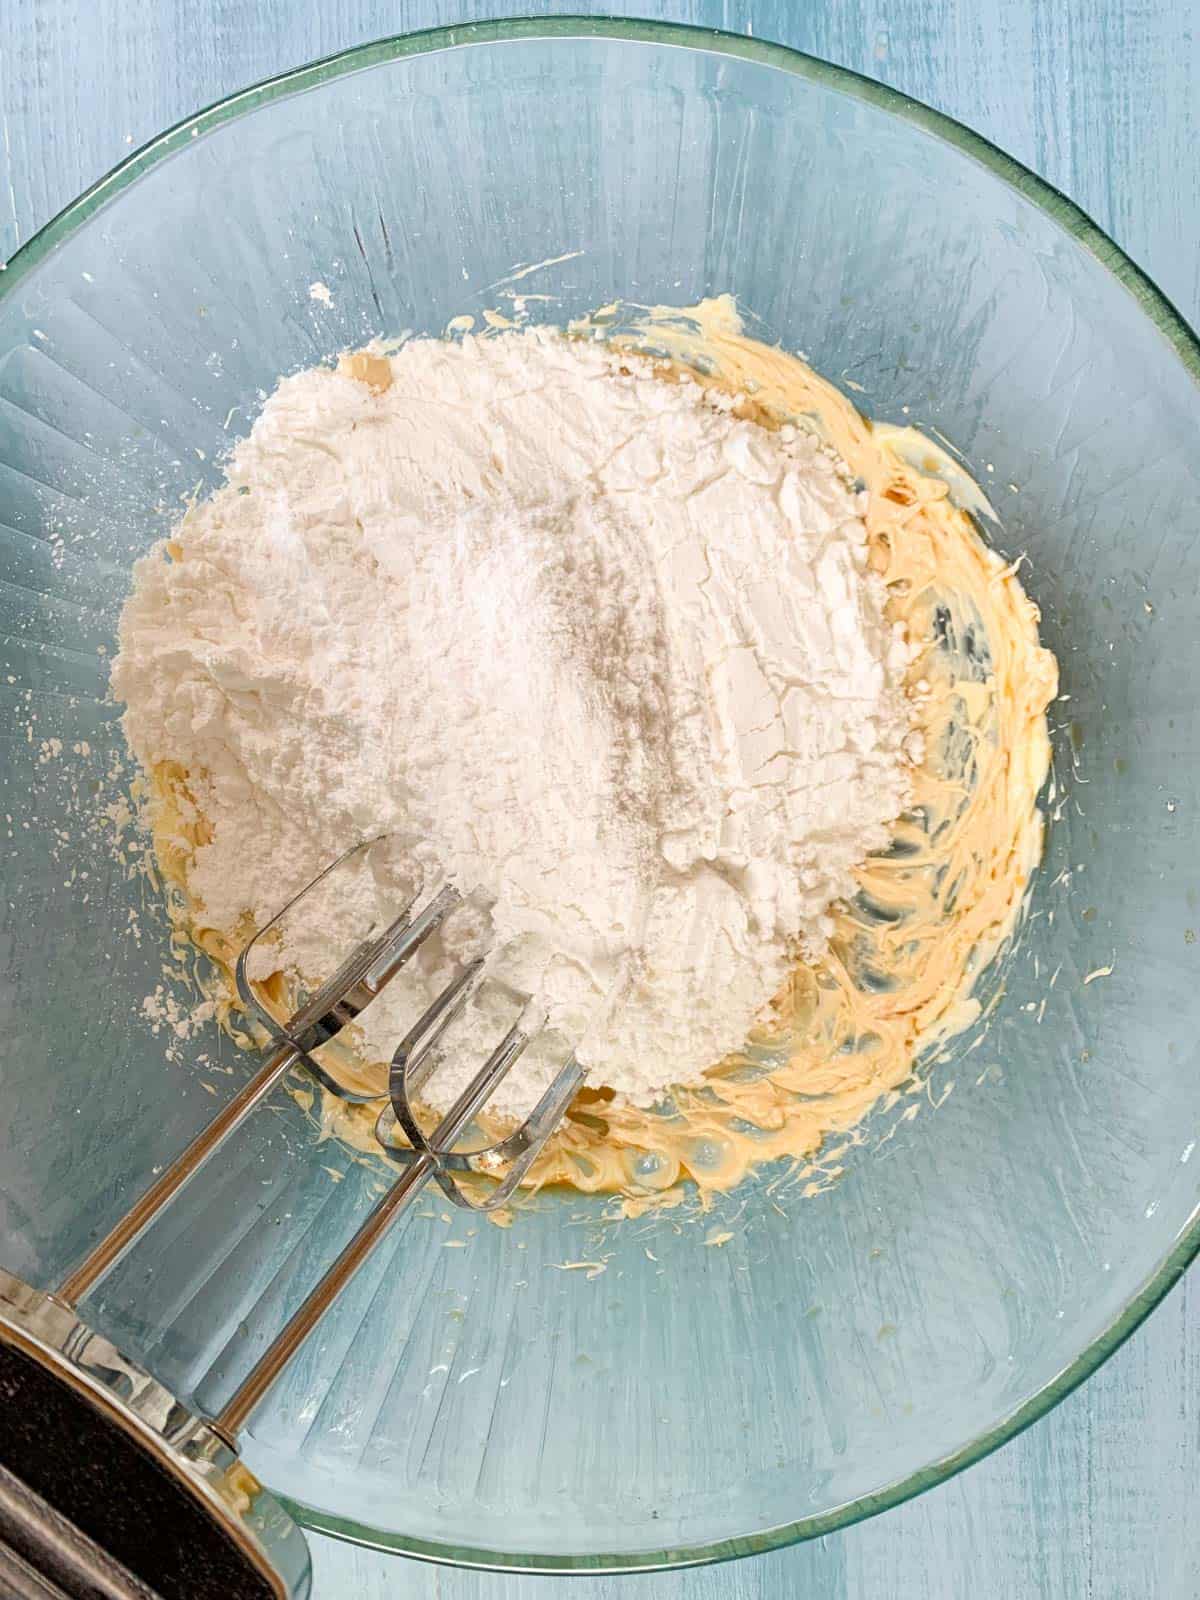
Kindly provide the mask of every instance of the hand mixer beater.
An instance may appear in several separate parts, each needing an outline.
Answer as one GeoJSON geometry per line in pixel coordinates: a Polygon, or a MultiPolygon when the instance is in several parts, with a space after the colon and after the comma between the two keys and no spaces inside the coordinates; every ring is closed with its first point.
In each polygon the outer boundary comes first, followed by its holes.
{"type": "Polygon", "coordinates": [[[254,950],[371,846],[365,842],[340,856],[251,938],[236,961],[239,998],[272,1041],[261,1066],[53,1293],[45,1293],[0,1270],[0,1584],[19,1596],[103,1596],[110,1600],[269,1596],[291,1600],[309,1593],[308,1553],[298,1527],[239,1461],[235,1441],[251,1413],[373,1249],[432,1179],[456,1205],[489,1212],[509,1199],[567,1109],[586,1072],[572,1051],[524,1122],[498,1144],[469,1151],[458,1146],[545,1021],[530,1000],[430,1134],[423,1130],[412,1105],[437,1066],[447,1034],[486,975],[486,956],[469,960],[402,1038],[391,1061],[386,1097],[348,1089],[315,1055],[351,1024],[463,903],[452,885],[365,937],[329,978],[284,1021],[263,1005],[249,977],[254,950]],[[374,1126],[378,1148],[401,1170],[356,1232],[215,1417],[199,1417],[76,1315],[75,1308],[207,1160],[295,1067],[306,1072],[330,1093],[352,1103],[384,1102],[374,1126]],[[491,1178],[489,1187],[470,1183],[471,1173],[491,1178]]]}

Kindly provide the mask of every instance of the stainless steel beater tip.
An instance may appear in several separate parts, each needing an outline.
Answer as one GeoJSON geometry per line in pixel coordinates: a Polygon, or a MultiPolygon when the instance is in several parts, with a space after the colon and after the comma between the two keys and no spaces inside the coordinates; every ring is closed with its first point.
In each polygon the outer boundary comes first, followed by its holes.
{"type": "MultiPolygon", "coordinates": [[[[485,971],[483,957],[468,962],[427,1007],[397,1047],[389,1071],[388,1100],[375,1123],[376,1138],[383,1152],[401,1167],[423,1166],[456,1205],[482,1210],[493,1210],[511,1197],[559,1122],[587,1073],[572,1053],[527,1118],[502,1140],[479,1150],[459,1151],[455,1147],[545,1022],[529,1002],[431,1135],[423,1133],[412,1107],[431,1074],[444,1039],[475,993],[485,971]],[[464,1172],[502,1178],[487,1195],[470,1195],[453,1176],[464,1172]]],[[[410,903],[380,933],[371,932],[290,1018],[281,1021],[262,1003],[248,974],[253,951],[341,868],[379,841],[357,844],[333,861],[251,937],[236,961],[235,980],[241,1002],[273,1040],[335,1097],[357,1105],[379,1100],[381,1095],[347,1089],[314,1055],[353,1022],[422,945],[463,902],[454,886],[444,886],[415,916],[410,903]]]]}
{"type": "Polygon", "coordinates": [[[587,1073],[573,1052],[556,1074],[527,1118],[504,1139],[479,1149],[461,1152],[454,1146],[488,1104],[499,1085],[546,1022],[529,1000],[514,1023],[430,1135],[424,1133],[415,1115],[411,1098],[430,1077],[435,1047],[471,997],[482,973],[483,961],[473,963],[433,1001],[396,1050],[389,1075],[389,1102],[376,1121],[376,1138],[384,1152],[401,1166],[424,1160],[449,1200],[462,1208],[491,1212],[509,1200],[562,1118],[587,1073]],[[454,1174],[468,1172],[501,1179],[487,1193],[469,1193],[454,1174]],[[407,1147],[396,1142],[398,1130],[408,1141],[407,1147]]]}
{"type": "Polygon", "coordinates": [[[382,932],[369,934],[291,1017],[282,1022],[262,1004],[248,975],[252,952],[332,874],[379,841],[369,839],[344,852],[293,897],[268,922],[256,930],[239,955],[234,972],[239,999],[277,1045],[288,1049],[330,1093],[349,1103],[367,1103],[381,1096],[350,1090],[322,1066],[312,1053],[331,1041],[362,1012],[462,900],[453,886],[444,886],[415,918],[410,902],[382,932]]]}

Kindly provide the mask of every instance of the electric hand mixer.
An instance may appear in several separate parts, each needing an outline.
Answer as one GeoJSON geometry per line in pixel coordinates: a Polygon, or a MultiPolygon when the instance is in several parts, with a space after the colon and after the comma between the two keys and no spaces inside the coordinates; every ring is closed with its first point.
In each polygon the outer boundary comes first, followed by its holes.
{"type": "Polygon", "coordinates": [[[381,932],[369,934],[315,993],[282,1023],[261,1004],[248,976],[251,952],[338,869],[370,847],[361,843],[336,860],[251,938],[236,962],[239,997],[273,1042],[255,1074],[52,1294],[45,1293],[0,1270],[0,1587],[20,1597],[103,1596],[107,1600],[254,1597],[295,1600],[309,1593],[308,1553],[298,1527],[239,1461],[235,1440],[251,1413],[373,1249],[432,1178],[456,1206],[491,1211],[509,1199],[562,1117],[586,1073],[572,1052],[523,1124],[498,1144],[468,1152],[455,1148],[544,1023],[529,1002],[430,1135],[422,1131],[412,1104],[438,1063],[438,1049],[485,974],[485,957],[470,960],[421,1015],[396,1049],[375,1134],[379,1149],[402,1170],[340,1253],[215,1417],[197,1416],[77,1316],[74,1308],[290,1070],[298,1066],[341,1100],[364,1104],[382,1097],[348,1090],[314,1056],[360,1014],[462,903],[454,887],[444,887],[417,912],[411,905],[381,932]],[[476,1193],[460,1181],[466,1172],[497,1180],[476,1193]]]}

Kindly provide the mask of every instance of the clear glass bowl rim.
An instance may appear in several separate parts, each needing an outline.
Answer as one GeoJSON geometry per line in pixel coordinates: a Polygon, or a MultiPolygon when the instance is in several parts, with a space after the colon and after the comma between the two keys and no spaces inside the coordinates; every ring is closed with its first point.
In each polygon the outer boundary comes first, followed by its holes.
{"type": "MultiPolygon", "coordinates": [[[[1200,339],[1159,288],[1081,208],[1037,175],[968,127],[895,89],[848,69],[772,42],[684,24],[628,18],[559,16],[482,21],[391,36],[350,48],[247,87],[182,120],[134,152],[56,215],[0,266],[0,302],[77,229],[160,162],[215,128],[269,103],[371,67],[425,54],[486,44],[592,38],[702,52],[746,60],[827,87],[881,109],[940,139],[1017,191],[1081,245],[1130,293],[1196,382],[1200,385],[1200,339]]],[[[960,1449],[871,1494],[822,1513],[744,1536],[665,1550],[564,1555],[522,1554],[432,1542],[391,1533],[278,1496],[303,1526],[355,1544],[448,1565],[520,1572],[646,1572],[754,1556],[837,1531],[901,1504],[977,1462],[1041,1418],[1099,1368],[1155,1308],[1200,1252],[1200,1201],[1173,1244],[1106,1329],[1034,1395],[960,1449]]]]}

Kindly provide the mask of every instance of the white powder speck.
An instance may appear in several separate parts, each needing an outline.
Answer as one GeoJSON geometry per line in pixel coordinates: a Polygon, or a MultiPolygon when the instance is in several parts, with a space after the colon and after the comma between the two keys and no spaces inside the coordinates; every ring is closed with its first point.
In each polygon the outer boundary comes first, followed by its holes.
{"type": "Polygon", "coordinates": [[[178,1040],[187,1040],[202,1029],[215,1016],[216,1006],[209,1000],[191,1004],[182,1001],[176,993],[160,983],[153,992],[142,1000],[142,1013],[151,1026],[154,1035],[164,1031],[178,1040]]]}
{"type": "Polygon", "coordinates": [[[333,303],[332,293],[325,283],[319,280],[312,283],[309,287],[309,295],[311,299],[327,307],[331,307],[333,303]]]}

